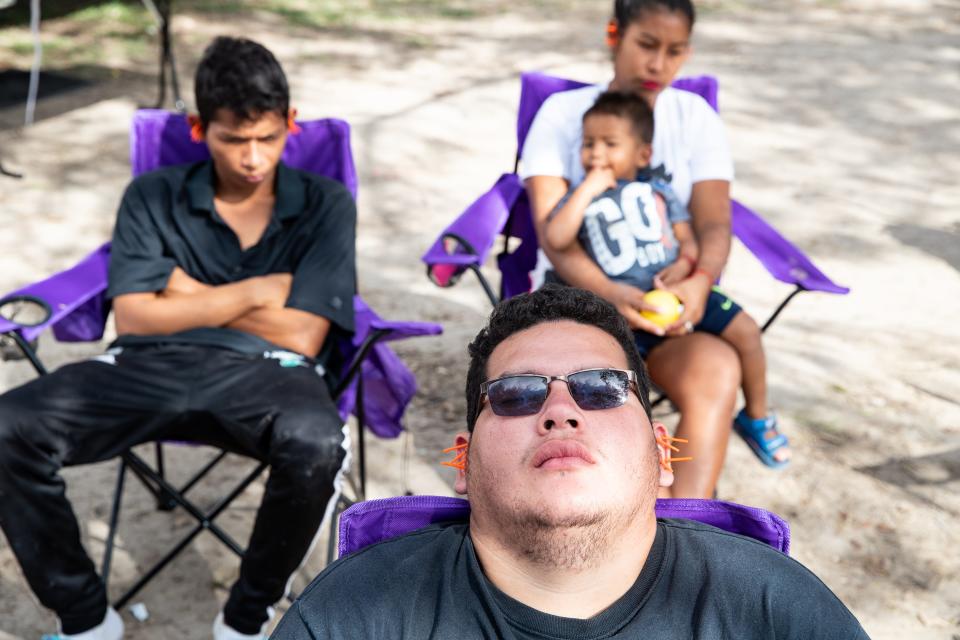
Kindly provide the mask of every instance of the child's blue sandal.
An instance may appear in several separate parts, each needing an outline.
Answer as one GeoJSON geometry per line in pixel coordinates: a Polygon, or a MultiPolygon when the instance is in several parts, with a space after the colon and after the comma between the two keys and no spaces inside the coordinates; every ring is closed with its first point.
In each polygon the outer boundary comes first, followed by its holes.
{"type": "Polygon", "coordinates": [[[776,417],[773,413],[763,418],[751,419],[744,408],[736,417],[733,424],[734,431],[746,442],[757,457],[766,465],[772,468],[779,469],[789,465],[789,459],[780,462],[774,457],[777,451],[789,446],[788,438],[778,431],[776,417]],[[777,435],[768,438],[767,434],[771,432],[777,435]]]}

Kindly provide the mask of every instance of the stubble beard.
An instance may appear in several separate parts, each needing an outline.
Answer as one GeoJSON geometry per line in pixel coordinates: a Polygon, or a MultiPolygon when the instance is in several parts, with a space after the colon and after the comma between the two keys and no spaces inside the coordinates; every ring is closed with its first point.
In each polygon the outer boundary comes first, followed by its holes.
{"type": "Polygon", "coordinates": [[[604,562],[615,548],[624,534],[630,532],[638,517],[653,512],[656,493],[658,460],[656,449],[652,447],[648,464],[637,463],[627,470],[639,488],[633,497],[625,496],[613,505],[600,505],[571,514],[556,513],[546,504],[528,504],[519,499],[496,499],[502,485],[494,475],[485,471],[482,462],[470,465],[469,493],[473,512],[489,525],[483,529],[496,538],[499,544],[527,562],[544,568],[577,571],[590,569],[604,562]]]}

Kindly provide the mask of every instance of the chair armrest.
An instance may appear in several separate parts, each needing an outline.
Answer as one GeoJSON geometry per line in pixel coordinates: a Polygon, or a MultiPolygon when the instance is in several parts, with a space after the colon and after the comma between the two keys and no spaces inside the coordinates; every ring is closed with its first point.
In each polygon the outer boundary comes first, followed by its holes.
{"type": "Polygon", "coordinates": [[[351,339],[340,344],[342,357],[347,361],[335,397],[341,416],[345,419],[351,412],[357,414],[357,380],[362,376],[365,420],[368,427],[381,438],[396,438],[403,430],[402,417],[417,388],[415,376],[385,342],[442,333],[442,326],[434,323],[390,321],[381,319],[358,294],[354,297],[355,331],[351,339]]]}
{"type": "Polygon", "coordinates": [[[808,257],[757,214],[734,199],[732,205],[732,232],[753,254],[774,278],[788,284],[793,284],[805,290],[818,291],[843,295],[849,293],[849,288],[836,284],[819,269],[808,257]]]}
{"type": "Polygon", "coordinates": [[[0,334],[16,330],[26,341],[31,341],[52,325],[59,341],[98,341],[102,336],[109,307],[105,298],[107,286],[107,269],[109,262],[109,243],[103,245],[74,266],[45,279],[9,293],[4,298],[16,295],[35,296],[48,304],[52,314],[43,324],[32,327],[25,327],[0,319],[0,334]]]}
{"type": "Polygon", "coordinates": [[[523,186],[517,174],[502,174],[493,187],[475,201],[445,229],[421,259],[427,265],[428,275],[439,286],[452,286],[463,272],[471,265],[478,266],[484,264],[498,236],[501,232],[519,195],[523,192],[523,186]]]}
{"type": "Polygon", "coordinates": [[[443,330],[442,325],[436,323],[422,322],[384,320],[370,308],[360,296],[356,295],[354,299],[355,323],[355,331],[352,341],[355,347],[360,347],[363,342],[372,331],[381,331],[380,341],[384,342],[422,336],[439,335],[443,330]]]}

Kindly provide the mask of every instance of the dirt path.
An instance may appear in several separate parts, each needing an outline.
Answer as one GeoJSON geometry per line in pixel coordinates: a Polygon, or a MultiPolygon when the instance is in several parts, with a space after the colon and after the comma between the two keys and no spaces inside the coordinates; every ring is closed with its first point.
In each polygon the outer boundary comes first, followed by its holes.
{"type": "MultiPolygon", "coordinates": [[[[779,474],[762,467],[739,440],[732,440],[720,489],[722,498],[773,509],[791,520],[795,556],[822,577],[855,612],[873,638],[959,638],[960,617],[960,333],[952,323],[960,314],[960,92],[960,2],[777,1],[703,2],[689,74],[712,73],[721,80],[721,105],[738,164],[735,193],[811,255],[828,274],[852,288],[850,296],[800,295],[767,336],[771,395],[795,447],[795,464],[779,474]]],[[[362,293],[384,316],[442,321],[445,335],[397,347],[418,375],[422,391],[407,414],[419,460],[435,466],[439,451],[462,426],[465,347],[489,309],[480,288],[469,278],[452,290],[438,290],[426,280],[418,258],[445,223],[512,164],[519,71],[535,69],[601,82],[610,66],[600,45],[607,2],[549,0],[541,3],[482,2],[469,18],[382,21],[333,30],[293,26],[278,16],[178,16],[175,24],[183,76],[188,77],[204,43],[217,32],[242,33],[266,43],[285,64],[302,117],[338,115],[354,126],[354,149],[361,174],[359,248],[362,293]]],[[[151,66],[145,60],[99,86],[102,93],[27,130],[0,129],[0,155],[28,175],[22,183],[0,182],[0,291],[70,264],[107,238],[128,171],[126,131],[135,102],[152,100],[151,66]]],[[[204,638],[237,566],[211,539],[203,539],[142,594],[152,618],[140,624],[124,613],[133,638],[204,638]]],[[[0,640],[31,638],[52,630],[52,617],[32,601],[4,541],[0,541],[0,640]]],[[[162,553],[171,517],[154,511],[133,490],[116,581],[130,580],[138,565],[162,553]]],[[[101,545],[113,465],[68,471],[70,492],[93,552],[101,545]]],[[[786,292],[737,244],[724,284],[755,315],[764,316],[786,292]]],[[[261,488],[255,487],[226,521],[240,538],[245,538],[261,488]]],[[[48,345],[42,347],[55,364],[96,352],[96,347],[48,345]]],[[[30,377],[21,364],[0,368],[3,389],[30,377]]],[[[182,530],[190,523],[175,514],[172,528],[182,530]]],[[[238,461],[224,475],[238,475],[247,467],[238,461]]],[[[315,553],[303,579],[323,562],[315,553]]]]}

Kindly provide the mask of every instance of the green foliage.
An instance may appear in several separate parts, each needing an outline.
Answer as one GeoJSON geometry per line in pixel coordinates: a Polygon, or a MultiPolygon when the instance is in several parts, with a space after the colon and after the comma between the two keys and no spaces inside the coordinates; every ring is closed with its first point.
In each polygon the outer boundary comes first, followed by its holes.
{"type": "Polygon", "coordinates": [[[281,16],[292,25],[316,28],[338,27],[363,22],[409,18],[467,19],[496,8],[497,3],[490,0],[247,0],[196,0],[190,7],[191,11],[202,13],[239,13],[268,12],[281,16]]]}

